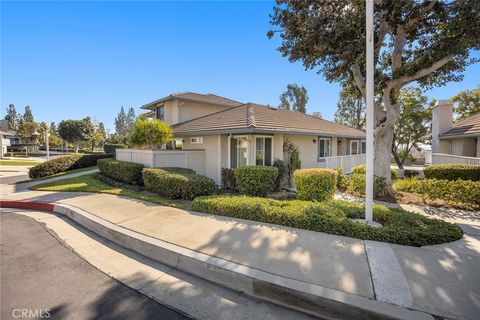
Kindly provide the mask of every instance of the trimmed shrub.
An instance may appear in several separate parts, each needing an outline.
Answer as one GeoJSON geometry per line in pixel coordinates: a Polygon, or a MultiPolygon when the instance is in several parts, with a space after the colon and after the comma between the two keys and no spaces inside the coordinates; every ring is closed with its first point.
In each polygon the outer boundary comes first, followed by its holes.
{"type": "Polygon", "coordinates": [[[44,177],[56,174],[62,172],[70,170],[93,166],[97,164],[97,160],[106,158],[110,158],[113,156],[109,154],[77,154],[73,155],[69,155],[60,157],[44,162],[33,167],[29,169],[29,174],[30,178],[37,178],[44,177]]]}
{"type": "Polygon", "coordinates": [[[117,161],[113,159],[101,159],[97,162],[99,167],[100,173],[115,180],[126,183],[132,185],[143,185],[142,171],[144,167],[142,164],[140,164],[129,162],[117,161]]]}
{"type": "MultiPolygon", "coordinates": [[[[357,165],[359,166],[354,166],[352,169],[352,174],[366,174],[366,165],[357,165]]],[[[397,174],[397,169],[395,169],[391,168],[391,178],[392,180],[396,180],[398,175],[397,174]]]]}
{"type": "Polygon", "coordinates": [[[436,165],[430,165],[424,169],[424,174],[426,179],[454,180],[462,179],[463,180],[480,181],[480,165],[454,164],[438,164],[436,165]]]}
{"type": "Polygon", "coordinates": [[[374,205],[373,219],[382,224],[383,228],[374,228],[365,224],[355,222],[351,219],[364,218],[364,205],[350,201],[332,200],[324,202],[315,202],[295,200],[276,200],[263,198],[242,196],[211,196],[195,198],[192,205],[193,210],[208,213],[251,220],[310,230],[363,239],[394,243],[403,245],[420,246],[437,244],[457,240],[462,237],[462,231],[458,226],[438,219],[433,219],[417,214],[397,209],[391,209],[384,206],[374,205]]]}
{"type": "MultiPolygon", "coordinates": [[[[361,195],[365,195],[366,189],[366,175],[359,173],[352,173],[349,178],[347,190],[350,193],[357,193],[361,195]]],[[[386,190],[386,183],[383,177],[374,176],[373,192],[374,197],[378,197],[384,195],[386,190]]]]}
{"type": "Polygon", "coordinates": [[[278,169],[278,175],[276,181],[275,179],[274,188],[272,188],[276,191],[281,191],[281,190],[284,186],[288,186],[288,173],[289,175],[288,167],[285,161],[279,159],[275,159],[272,165],[274,167],[278,169]]]}
{"type": "Polygon", "coordinates": [[[413,192],[421,194],[424,200],[431,200],[440,199],[452,203],[460,203],[469,208],[480,208],[480,181],[460,180],[450,180],[428,179],[420,180],[415,177],[411,178],[401,179],[394,184],[394,188],[398,191],[413,192]]]}
{"type": "Polygon", "coordinates": [[[105,153],[111,154],[115,154],[116,153],[116,149],[121,148],[127,148],[127,146],[123,144],[104,144],[103,148],[104,148],[105,153]]]}
{"type": "Polygon", "coordinates": [[[338,172],[332,169],[321,169],[313,168],[311,169],[299,169],[294,172],[294,179],[297,191],[297,198],[301,200],[322,201],[332,199],[337,189],[338,172]]]}
{"type": "Polygon", "coordinates": [[[270,166],[243,166],[235,169],[235,179],[237,187],[240,193],[245,195],[265,197],[269,191],[271,191],[276,180],[278,175],[278,169],[274,167],[270,166]]]}
{"type": "Polygon", "coordinates": [[[149,191],[157,193],[165,198],[172,199],[183,199],[190,200],[195,198],[195,197],[214,194],[216,190],[215,182],[211,178],[196,174],[194,170],[181,168],[145,168],[143,171],[143,179],[145,187],[149,191]]]}
{"type": "Polygon", "coordinates": [[[349,183],[349,180],[347,176],[343,174],[343,172],[342,168],[338,167],[339,168],[335,168],[335,172],[336,170],[338,175],[337,186],[337,190],[341,191],[342,192],[346,191],[349,183]]]}

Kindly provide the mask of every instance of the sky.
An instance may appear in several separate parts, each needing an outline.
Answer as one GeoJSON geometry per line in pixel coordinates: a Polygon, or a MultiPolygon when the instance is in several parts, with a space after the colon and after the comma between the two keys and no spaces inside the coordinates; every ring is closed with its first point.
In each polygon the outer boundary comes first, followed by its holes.
{"type": "MultiPolygon", "coordinates": [[[[253,102],[275,106],[279,105],[279,96],[289,83],[304,85],[309,93],[308,113],[319,111],[325,119],[333,120],[340,89],[338,83],[328,83],[314,70],[306,71],[300,63],[291,63],[278,52],[279,39],[269,40],[265,33],[271,28],[268,15],[272,12],[273,2],[162,2],[158,1],[138,2],[91,1],[15,2],[1,1],[1,117],[11,102],[22,114],[25,105],[31,105],[36,121],[57,122],[63,119],[81,119],[88,116],[104,122],[107,128],[114,132],[114,119],[121,106],[134,107],[137,113],[141,112],[140,106],[174,92],[187,91],[216,94],[244,102],[253,102]]],[[[472,89],[480,84],[480,64],[468,67],[463,81],[425,92],[429,98],[443,99],[448,98],[465,89],[472,89]]]]}

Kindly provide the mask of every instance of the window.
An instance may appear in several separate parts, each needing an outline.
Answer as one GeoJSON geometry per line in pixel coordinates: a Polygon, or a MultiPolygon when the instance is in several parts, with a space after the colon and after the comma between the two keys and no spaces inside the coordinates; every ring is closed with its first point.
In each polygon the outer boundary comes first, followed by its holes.
{"type": "Polygon", "coordinates": [[[172,143],[167,144],[167,149],[174,150],[182,150],[183,148],[183,140],[181,139],[174,139],[170,142],[172,143]]]}
{"type": "Polygon", "coordinates": [[[203,144],[203,137],[192,137],[190,140],[191,144],[203,144]]]}
{"type": "Polygon", "coordinates": [[[350,153],[351,155],[355,155],[359,154],[359,141],[357,140],[351,140],[350,143],[350,153]]]}
{"type": "Polygon", "coordinates": [[[248,154],[248,141],[246,138],[242,137],[237,137],[239,138],[232,138],[231,141],[231,168],[235,168],[248,165],[247,164],[248,154]]]}
{"type": "Polygon", "coordinates": [[[366,141],[362,141],[361,144],[361,152],[362,154],[366,154],[366,141]]]}
{"type": "Polygon", "coordinates": [[[331,157],[331,139],[329,138],[318,138],[319,148],[319,158],[331,157]]]}
{"type": "Polygon", "coordinates": [[[162,104],[162,106],[157,107],[156,112],[156,118],[162,121],[164,121],[164,112],[165,108],[162,104]]]}
{"type": "Polygon", "coordinates": [[[256,137],[256,145],[255,164],[258,165],[271,165],[272,163],[272,138],[268,137],[256,137]]]}

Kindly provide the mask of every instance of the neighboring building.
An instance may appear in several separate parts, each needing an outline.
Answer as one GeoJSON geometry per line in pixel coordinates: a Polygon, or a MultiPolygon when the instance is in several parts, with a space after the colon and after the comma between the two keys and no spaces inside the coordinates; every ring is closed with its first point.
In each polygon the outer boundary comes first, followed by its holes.
{"type": "Polygon", "coordinates": [[[432,154],[445,154],[468,157],[480,157],[480,113],[475,114],[457,122],[453,122],[453,104],[448,100],[440,100],[433,109],[432,120],[432,154]]]}
{"type": "Polygon", "coordinates": [[[161,151],[148,155],[143,151],[133,156],[128,149],[117,149],[117,159],[143,163],[147,166],[186,166],[194,168],[200,173],[211,177],[219,184],[221,180],[221,168],[234,168],[247,165],[271,165],[275,159],[284,159],[283,145],[287,140],[293,143],[299,149],[302,167],[344,167],[348,170],[354,165],[365,162],[365,133],[360,130],[345,126],[313,116],[297,112],[278,109],[253,103],[244,103],[210,94],[187,93],[173,94],[145,105],[141,108],[150,110],[149,114],[162,120],[172,126],[174,134],[173,144],[168,149],[182,150],[182,152],[161,151]],[[190,155],[185,151],[192,151],[190,155]],[[344,158],[339,156],[349,156],[344,158]]]}
{"type": "Polygon", "coordinates": [[[10,138],[15,135],[16,135],[16,131],[8,128],[8,121],[6,120],[0,120],[0,136],[1,154],[1,158],[2,156],[3,158],[7,151],[7,147],[11,145],[11,141],[10,138]]]}

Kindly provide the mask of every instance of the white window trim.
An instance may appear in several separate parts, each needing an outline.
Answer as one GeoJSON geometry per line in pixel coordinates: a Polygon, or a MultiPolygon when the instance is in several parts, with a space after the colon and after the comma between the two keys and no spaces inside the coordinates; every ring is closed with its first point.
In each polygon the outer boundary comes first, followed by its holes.
{"type": "Polygon", "coordinates": [[[270,165],[273,165],[274,159],[273,160],[274,150],[274,136],[266,135],[256,135],[252,137],[255,142],[254,147],[255,157],[254,161],[254,165],[256,165],[256,153],[257,151],[256,138],[263,138],[264,142],[263,149],[264,158],[263,156],[263,165],[265,165],[265,138],[270,138],[271,140],[271,156],[272,164],[270,165]]]}
{"type": "Polygon", "coordinates": [[[190,139],[190,143],[193,144],[203,144],[203,137],[191,137],[190,139]],[[196,139],[198,140],[194,142],[194,139],[196,139]]]}
{"type": "Polygon", "coordinates": [[[327,157],[325,157],[320,157],[320,141],[322,140],[326,141],[327,139],[329,142],[329,155],[328,157],[331,157],[332,151],[332,139],[329,137],[318,137],[318,150],[317,152],[318,158],[323,159],[327,157]]]}
{"type": "Polygon", "coordinates": [[[358,150],[361,148],[361,144],[360,140],[350,140],[350,155],[359,155],[361,150],[358,150]],[[352,151],[353,150],[352,145],[355,141],[357,144],[357,149],[356,147],[357,153],[355,154],[353,154],[352,151]]]}
{"type": "MultiPolygon", "coordinates": [[[[246,166],[250,165],[250,153],[251,141],[247,138],[250,138],[247,136],[234,136],[231,138],[238,140],[246,140],[247,144],[246,151],[246,166]]],[[[240,145],[238,141],[237,140],[236,149],[237,159],[235,159],[237,169],[239,166],[238,161],[238,157],[240,145]]]]}

